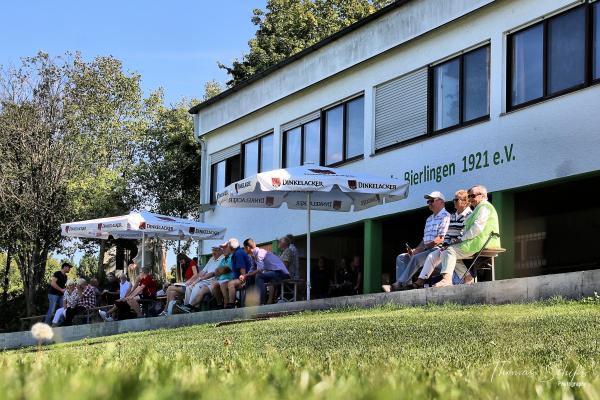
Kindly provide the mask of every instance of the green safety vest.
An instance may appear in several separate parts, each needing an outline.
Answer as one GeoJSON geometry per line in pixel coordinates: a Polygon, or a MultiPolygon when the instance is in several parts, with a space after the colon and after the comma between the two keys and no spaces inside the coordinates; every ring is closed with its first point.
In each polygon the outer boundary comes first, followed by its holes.
{"type": "MultiPolygon", "coordinates": [[[[489,211],[489,217],[482,232],[475,237],[461,242],[459,246],[460,250],[466,253],[475,253],[481,250],[488,239],[491,232],[499,233],[499,225],[497,212],[492,204],[487,201],[483,201],[477,205],[472,213],[466,219],[463,232],[467,232],[474,224],[482,208],[487,208],[489,211]]],[[[499,237],[494,237],[486,245],[487,248],[501,248],[499,237]]]]}

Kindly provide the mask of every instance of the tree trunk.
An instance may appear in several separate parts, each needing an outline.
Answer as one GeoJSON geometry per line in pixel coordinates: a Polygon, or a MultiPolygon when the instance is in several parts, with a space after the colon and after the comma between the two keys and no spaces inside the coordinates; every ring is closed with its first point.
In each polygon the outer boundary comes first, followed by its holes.
{"type": "Polygon", "coordinates": [[[98,259],[98,271],[100,274],[104,274],[105,270],[104,265],[104,255],[106,251],[106,240],[101,240],[100,243],[100,247],[98,259]]]}
{"type": "Polygon", "coordinates": [[[8,301],[8,295],[10,272],[11,257],[12,257],[11,251],[11,247],[9,246],[8,245],[6,263],[5,269],[3,286],[2,303],[3,304],[2,308],[6,307],[6,305],[8,301]]]}

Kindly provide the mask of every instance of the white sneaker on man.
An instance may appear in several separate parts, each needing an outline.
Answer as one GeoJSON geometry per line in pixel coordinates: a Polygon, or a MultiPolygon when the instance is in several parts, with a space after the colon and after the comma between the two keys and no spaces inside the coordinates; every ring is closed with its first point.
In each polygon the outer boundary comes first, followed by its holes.
{"type": "Polygon", "coordinates": [[[110,322],[113,321],[113,318],[109,316],[108,315],[106,311],[100,310],[99,309],[99,314],[102,319],[106,322],[110,322]]]}

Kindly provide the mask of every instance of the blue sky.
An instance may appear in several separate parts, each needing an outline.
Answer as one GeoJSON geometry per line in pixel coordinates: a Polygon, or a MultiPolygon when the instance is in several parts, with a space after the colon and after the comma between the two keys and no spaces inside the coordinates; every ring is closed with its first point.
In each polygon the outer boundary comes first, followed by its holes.
{"type": "Polygon", "coordinates": [[[93,2],[89,1],[39,0],[19,1],[13,0],[2,3],[4,17],[0,29],[0,65],[18,64],[20,57],[35,55],[40,49],[55,56],[68,51],[81,51],[86,60],[98,55],[111,55],[123,61],[126,70],[140,72],[145,93],[160,86],[164,87],[167,104],[176,102],[182,97],[201,98],[205,81],[212,79],[224,82],[228,79],[225,71],[217,67],[217,60],[227,64],[248,50],[247,42],[254,35],[256,28],[250,21],[253,8],[265,8],[266,0],[143,1],[135,0],[116,1],[110,0],[93,2]]]}

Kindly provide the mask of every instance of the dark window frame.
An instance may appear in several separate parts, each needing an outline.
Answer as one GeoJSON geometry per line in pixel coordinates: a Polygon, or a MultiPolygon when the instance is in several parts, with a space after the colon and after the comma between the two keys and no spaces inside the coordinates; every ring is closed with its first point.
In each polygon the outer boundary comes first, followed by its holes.
{"type": "Polygon", "coordinates": [[[261,171],[262,147],[262,140],[266,137],[275,135],[272,131],[252,139],[242,142],[241,148],[240,173],[241,179],[245,179],[245,169],[246,145],[253,142],[258,141],[257,167],[257,173],[263,172],[265,171],[261,171]]]}
{"type": "Polygon", "coordinates": [[[216,204],[216,182],[214,178],[215,168],[220,164],[224,162],[225,164],[225,179],[224,188],[231,184],[235,180],[230,179],[233,172],[232,170],[233,166],[232,165],[235,158],[239,158],[239,165],[238,172],[241,180],[243,166],[241,153],[235,155],[213,164],[211,164],[210,183],[210,204],[216,204]]]}
{"type": "MultiPolygon", "coordinates": [[[[282,168],[288,168],[287,161],[287,151],[288,133],[300,127],[300,166],[304,165],[305,161],[305,126],[312,123],[322,119],[321,114],[319,116],[298,126],[295,126],[283,132],[282,143],[282,168]]],[[[320,120],[319,123],[320,130],[319,134],[320,142],[322,139],[322,125],[320,120]]],[[[320,144],[319,149],[319,164],[322,164],[321,146],[320,144]]]]}
{"type": "Polygon", "coordinates": [[[457,129],[469,126],[484,121],[490,121],[490,94],[491,96],[490,84],[491,44],[487,43],[464,52],[456,56],[435,64],[428,67],[428,90],[427,113],[428,117],[427,126],[428,133],[394,145],[402,145],[412,143],[457,129]],[[458,112],[459,116],[458,123],[454,125],[435,130],[434,125],[435,110],[434,103],[434,70],[440,66],[458,59],[459,61],[459,108],[458,112]],[[465,90],[464,63],[465,56],[473,52],[485,49],[487,49],[488,59],[487,79],[488,87],[488,114],[466,121],[464,119],[465,90]]]}
{"type": "MultiPolygon", "coordinates": [[[[347,142],[348,138],[347,119],[347,113],[348,103],[361,98],[363,99],[363,112],[362,119],[364,125],[364,93],[347,99],[342,102],[321,110],[321,148],[320,165],[331,167],[335,167],[364,158],[364,143],[363,146],[363,153],[349,158],[347,156],[347,142]],[[326,160],[326,134],[325,130],[326,126],[326,121],[325,116],[326,112],[340,106],[343,106],[342,119],[342,160],[329,164],[325,164],[326,160]]],[[[364,129],[363,131],[363,142],[364,140],[364,129]]]]}
{"type": "Polygon", "coordinates": [[[510,33],[507,37],[506,77],[506,112],[515,111],[522,108],[589,87],[600,83],[600,78],[593,79],[593,17],[600,19],[600,12],[595,15],[593,11],[595,3],[585,2],[585,3],[575,6],[518,30],[510,33]],[[585,34],[584,53],[584,83],[573,86],[551,94],[548,91],[548,77],[549,55],[548,47],[549,43],[548,34],[548,25],[549,21],[582,7],[585,9],[585,23],[584,30],[585,34]],[[543,92],[542,96],[516,105],[512,105],[513,57],[513,39],[514,35],[539,25],[543,25],[543,74],[542,78],[543,86],[543,92]]]}

